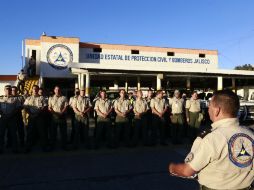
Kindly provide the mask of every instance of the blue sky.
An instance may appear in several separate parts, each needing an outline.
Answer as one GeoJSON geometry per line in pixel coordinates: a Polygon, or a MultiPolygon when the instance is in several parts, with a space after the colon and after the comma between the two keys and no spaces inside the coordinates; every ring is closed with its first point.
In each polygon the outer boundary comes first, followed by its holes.
{"type": "Polygon", "coordinates": [[[79,37],[82,42],[90,42],[154,46],[184,48],[214,49],[219,51],[219,67],[229,69],[233,68],[237,65],[250,64],[254,64],[254,0],[248,0],[241,1],[237,0],[147,0],[73,0],[69,1],[65,0],[45,0],[41,1],[35,0],[2,0],[0,6],[0,74],[15,74],[21,69],[21,40],[27,38],[33,38],[38,39],[44,30],[49,35],[72,37],[79,37]]]}

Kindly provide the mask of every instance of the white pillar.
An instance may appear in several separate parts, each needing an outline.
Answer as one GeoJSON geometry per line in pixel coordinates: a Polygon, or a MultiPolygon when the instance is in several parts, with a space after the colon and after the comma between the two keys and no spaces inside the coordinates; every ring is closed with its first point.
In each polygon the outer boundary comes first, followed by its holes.
{"type": "Polygon", "coordinates": [[[125,85],[125,91],[128,92],[128,82],[126,80],[125,85]]]}
{"type": "Polygon", "coordinates": [[[157,77],[157,85],[156,90],[161,90],[161,79],[163,79],[163,74],[158,74],[157,77]]]}
{"type": "Polygon", "coordinates": [[[190,90],[191,88],[191,82],[190,78],[187,78],[186,85],[187,90],[190,90]]]}
{"type": "Polygon", "coordinates": [[[77,78],[75,81],[75,88],[79,88],[79,83],[77,78]]]}
{"type": "Polygon", "coordinates": [[[86,93],[85,93],[87,97],[90,97],[90,74],[88,73],[86,73],[86,86],[85,84],[86,88],[86,93]]]}
{"type": "Polygon", "coordinates": [[[118,90],[118,81],[116,79],[114,82],[114,89],[117,90],[118,90]]]}
{"type": "Polygon", "coordinates": [[[85,78],[83,73],[82,72],[80,79],[80,88],[84,87],[84,82],[85,78]]]}
{"type": "Polygon", "coordinates": [[[137,90],[140,90],[141,86],[140,79],[140,77],[137,77],[137,90]]]}
{"type": "Polygon", "coordinates": [[[81,74],[78,74],[78,88],[81,88],[81,74]]]}
{"type": "Polygon", "coordinates": [[[223,77],[219,76],[217,79],[217,90],[222,90],[223,88],[223,77]]]}

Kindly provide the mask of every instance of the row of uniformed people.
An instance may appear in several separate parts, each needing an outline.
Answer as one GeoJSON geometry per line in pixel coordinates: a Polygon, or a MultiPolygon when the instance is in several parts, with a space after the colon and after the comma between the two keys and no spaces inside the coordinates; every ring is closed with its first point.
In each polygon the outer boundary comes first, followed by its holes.
{"type": "MultiPolygon", "coordinates": [[[[160,144],[167,144],[165,132],[166,128],[165,120],[167,120],[166,113],[168,113],[168,107],[170,104],[172,115],[171,120],[173,125],[172,132],[173,142],[180,141],[182,137],[183,115],[184,109],[183,105],[184,101],[180,97],[179,91],[175,91],[174,98],[168,100],[163,97],[163,91],[157,91],[156,97],[152,98],[152,91],[149,91],[146,99],[142,98],[142,91],[138,91],[135,100],[131,103],[125,96],[125,90],[119,92],[120,97],[114,101],[114,104],[106,98],[106,91],[100,91],[100,98],[96,100],[94,108],[98,115],[95,136],[95,143],[98,148],[101,145],[104,128],[106,132],[107,141],[109,146],[118,146],[122,135],[125,145],[137,145],[141,130],[143,145],[156,144],[157,138],[157,131],[159,128],[160,140],[160,144]],[[110,115],[114,108],[116,113],[115,126],[114,129],[111,124],[110,115]],[[131,121],[129,115],[133,111],[134,115],[133,122],[135,126],[131,127],[131,121]]],[[[26,150],[30,151],[37,133],[39,137],[42,146],[45,151],[50,143],[52,149],[56,143],[57,129],[59,125],[61,136],[62,147],[66,150],[67,140],[67,135],[66,112],[68,104],[67,98],[61,95],[60,87],[56,86],[54,90],[54,95],[47,100],[42,94],[41,89],[35,85],[31,96],[27,97],[21,97],[16,94],[11,95],[9,91],[10,86],[6,86],[5,90],[6,94],[0,104],[1,115],[0,138],[0,150],[3,150],[4,137],[8,119],[13,118],[9,125],[14,127],[8,127],[10,135],[8,139],[12,139],[12,146],[15,152],[17,148],[16,133],[17,127],[20,144],[24,145],[24,129],[21,114],[17,117],[13,116],[21,112],[23,102],[25,111],[29,114],[28,120],[26,150]],[[13,115],[8,113],[12,111],[12,107],[16,107],[13,115]],[[10,101],[10,107],[6,106],[8,101],[10,101]],[[48,111],[51,113],[49,116],[48,111]]],[[[76,95],[70,99],[69,103],[74,112],[74,117],[72,136],[73,147],[77,149],[81,136],[87,141],[89,128],[88,121],[88,113],[92,106],[89,99],[85,95],[84,89],[81,89],[79,96],[76,88],[76,95]]],[[[192,99],[186,102],[187,119],[192,127],[198,126],[197,117],[197,113],[201,110],[196,107],[200,107],[199,102],[196,97],[197,93],[193,93],[192,99]]]]}
{"type": "Polygon", "coordinates": [[[116,146],[118,145],[122,135],[124,144],[128,146],[131,145],[137,145],[141,131],[142,137],[143,145],[152,145],[157,143],[157,132],[159,131],[160,144],[166,145],[167,143],[166,126],[171,118],[172,125],[171,132],[173,143],[181,143],[183,135],[184,116],[186,113],[188,125],[189,123],[188,132],[192,141],[195,137],[200,124],[200,102],[197,97],[197,93],[194,92],[191,99],[186,101],[186,105],[184,105],[184,101],[180,96],[180,92],[176,90],[173,98],[168,100],[163,97],[163,91],[159,90],[154,98],[152,96],[152,91],[148,91],[148,98],[143,99],[142,91],[138,91],[136,96],[132,102],[125,97],[125,91],[120,89],[119,95],[120,97],[114,101],[113,106],[107,98],[105,91],[100,91],[100,98],[96,100],[94,108],[98,115],[96,131],[95,137],[97,142],[101,139],[102,126],[107,129],[107,140],[110,145],[116,146]],[[109,114],[114,110],[116,114],[115,123],[115,128],[112,130],[109,114]],[[131,111],[135,115],[131,119],[131,111]],[[172,114],[170,119],[169,118],[169,114],[172,114]]]}

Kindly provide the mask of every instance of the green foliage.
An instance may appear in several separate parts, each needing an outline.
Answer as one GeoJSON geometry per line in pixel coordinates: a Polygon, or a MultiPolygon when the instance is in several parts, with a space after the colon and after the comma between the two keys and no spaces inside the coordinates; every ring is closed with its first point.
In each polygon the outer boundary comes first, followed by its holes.
{"type": "Polygon", "coordinates": [[[237,66],[236,65],[235,70],[245,70],[254,71],[254,67],[250,64],[243,64],[245,65],[237,66]]]}

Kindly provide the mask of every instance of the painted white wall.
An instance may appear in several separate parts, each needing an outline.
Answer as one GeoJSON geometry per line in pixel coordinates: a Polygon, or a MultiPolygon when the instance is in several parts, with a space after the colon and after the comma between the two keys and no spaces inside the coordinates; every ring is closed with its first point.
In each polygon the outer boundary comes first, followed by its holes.
{"type": "Polygon", "coordinates": [[[135,70],[135,69],[139,70],[142,68],[149,71],[155,69],[159,69],[164,71],[178,69],[182,69],[182,68],[207,70],[208,69],[218,69],[218,55],[209,55],[207,54],[205,58],[199,58],[199,54],[191,54],[175,53],[175,56],[167,56],[167,52],[149,52],[139,51],[139,54],[131,54],[131,51],[114,50],[102,49],[102,53],[100,53],[102,59],[95,59],[87,58],[87,54],[95,54],[99,55],[99,53],[94,53],[92,48],[80,48],[80,58],[79,62],[89,66],[89,68],[94,67],[94,68],[117,69],[121,69],[128,70],[131,66],[131,70],[135,70]],[[137,61],[134,56],[138,56],[155,57],[157,61],[137,61]],[[106,59],[104,55],[118,55],[122,56],[123,60],[114,60],[106,59]],[[177,58],[179,58],[192,60],[192,63],[173,62],[177,58]],[[195,60],[202,61],[209,61],[209,64],[194,63],[195,60]],[[124,58],[128,56],[132,59],[129,60],[124,58]],[[168,62],[163,62],[166,60],[168,62]]]}
{"type": "MultiPolygon", "coordinates": [[[[55,45],[57,44],[53,43],[42,42],[41,45],[42,46],[35,46],[27,45],[26,48],[26,62],[27,64],[32,53],[32,50],[37,50],[36,58],[37,60],[36,68],[37,72],[38,75],[42,75],[43,77],[58,78],[66,78],[73,77],[73,75],[69,72],[68,68],[60,70],[55,68],[54,68],[48,64],[47,59],[47,53],[50,48],[55,45]]],[[[67,46],[72,51],[73,55],[73,62],[78,62],[79,60],[79,44],[74,44],[60,43],[63,45],[67,46]]]]}

